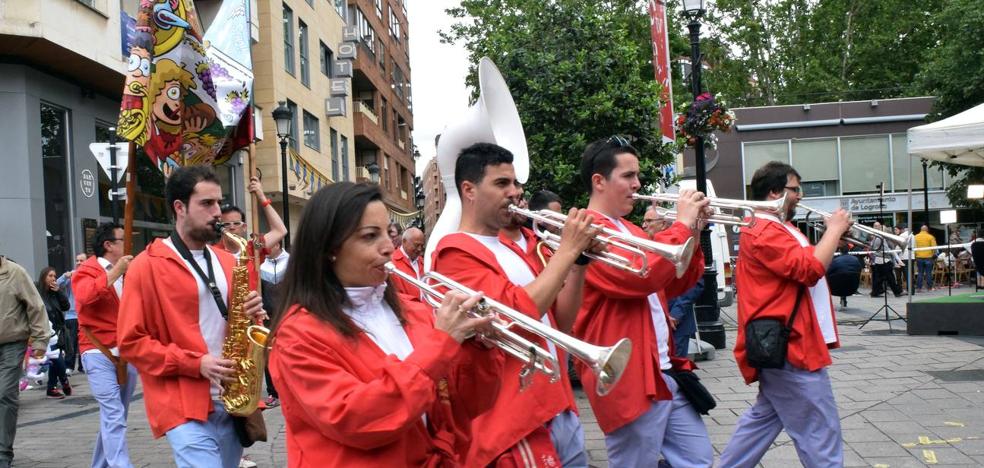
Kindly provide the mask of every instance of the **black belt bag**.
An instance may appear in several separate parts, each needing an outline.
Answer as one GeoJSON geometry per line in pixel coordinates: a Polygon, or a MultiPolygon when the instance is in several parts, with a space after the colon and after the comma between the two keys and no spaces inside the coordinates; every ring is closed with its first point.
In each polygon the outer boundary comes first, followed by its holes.
{"type": "Polygon", "coordinates": [[[708,415],[710,410],[716,408],[716,402],[713,396],[700,381],[700,380],[693,371],[667,371],[666,373],[673,378],[677,385],[679,390],[699,414],[708,415]]]}
{"type": "Polygon", "coordinates": [[[746,358],[750,366],[758,369],[775,368],[783,368],[786,361],[788,342],[794,320],[805,288],[800,286],[793,310],[787,323],[774,319],[763,318],[749,321],[745,328],[745,344],[746,358]]]}

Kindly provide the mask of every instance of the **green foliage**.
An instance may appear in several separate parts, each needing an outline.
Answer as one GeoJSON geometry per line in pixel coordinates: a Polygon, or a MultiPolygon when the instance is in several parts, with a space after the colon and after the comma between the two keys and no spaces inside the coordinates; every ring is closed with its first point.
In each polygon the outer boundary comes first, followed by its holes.
{"type": "MultiPolygon", "coordinates": [[[[587,197],[579,175],[580,156],[589,142],[616,134],[635,137],[634,145],[641,151],[642,174],[657,174],[657,166],[671,162],[675,147],[664,146],[659,135],[658,104],[659,86],[654,79],[649,21],[644,3],[634,1],[566,0],[464,0],[460,7],[449,9],[448,13],[460,22],[441,34],[446,42],[462,42],[470,54],[471,63],[476,64],[481,57],[488,56],[497,64],[509,86],[523,122],[531,158],[531,172],[527,192],[545,188],[556,192],[569,204],[585,206],[587,197]]],[[[467,83],[477,90],[477,76],[473,65],[467,83]]]]}

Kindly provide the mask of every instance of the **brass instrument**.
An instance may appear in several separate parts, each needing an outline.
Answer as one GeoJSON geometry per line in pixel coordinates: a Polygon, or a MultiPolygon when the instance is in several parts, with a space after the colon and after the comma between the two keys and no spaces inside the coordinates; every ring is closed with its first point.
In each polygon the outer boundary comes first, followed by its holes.
{"type": "Polygon", "coordinates": [[[248,263],[253,260],[246,255],[247,240],[225,231],[224,235],[239,245],[241,254],[237,264],[232,271],[232,294],[229,299],[227,332],[223,345],[222,358],[234,361],[234,371],[233,380],[224,384],[221,399],[227,412],[235,416],[248,416],[256,410],[261,397],[261,389],[264,376],[265,352],[269,329],[253,324],[252,320],[246,315],[244,305],[249,292],[248,263]]]}
{"type": "MultiPolygon", "coordinates": [[[[788,192],[780,198],[772,201],[763,201],[743,200],[708,197],[710,207],[715,208],[715,214],[705,219],[709,222],[726,225],[749,226],[755,222],[754,214],[755,210],[767,212],[779,218],[781,223],[785,218],[788,192]]],[[[633,199],[654,202],[678,203],[679,194],[657,193],[650,195],[633,194],[633,199]]],[[[676,211],[658,207],[654,207],[658,214],[669,219],[676,219],[676,211]]]]}
{"type": "MultiPolygon", "coordinates": [[[[584,342],[546,325],[539,321],[489,298],[485,297],[469,312],[475,316],[485,316],[491,314],[495,317],[491,324],[495,332],[490,335],[479,334],[477,338],[499,348],[512,357],[526,363],[519,375],[521,388],[526,388],[531,381],[533,372],[541,372],[553,382],[558,381],[560,368],[552,353],[509,329],[515,327],[542,337],[589,366],[597,376],[596,391],[598,395],[606,395],[620,379],[631,355],[631,340],[624,338],[608,348],[584,342]]],[[[434,308],[439,308],[445,295],[435,288],[441,287],[473,296],[476,292],[434,271],[427,273],[420,279],[399,270],[390,262],[384,265],[389,274],[394,274],[419,288],[425,301],[434,308]]]]}
{"type": "MultiPolygon", "coordinates": [[[[648,272],[648,262],[646,258],[646,251],[659,255],[674,264],[677,278],[681,277],[688,267],[694,251],[695,245],[693,238],[689,238],[681,245],[666,244],[612,230],[599,225],[594,225],[601,231],[596,240],[606,247],[614,247],[627,251],[631,256],[627,258],[611,252],[596,253],[585,251],[583,255],[614,267],[645,277],[648,272]]],[[[511,204],[508,208],[510,212],[522,215],[532,220],[535,233],[547,245],[556,251],[560,244],[560,235],[541,228],[540,224],[562,229],[568,216],[547,209],[532,211],[511,204]]]]}
{"type": "MultiPolygon", "coordinates": [[[[867,244],[859,239],[855,232],[863,233],[870,237],[878,237],[890,243],[892,247],[901,248],[905,247],[906,241],[904,237],[899,236],[864,225],[855,223],[851,227],[843,236],[845,239],[856,243],[867,244]]],[[[819,215],[823,219],[829,218],[831,214],[827,212],[809,207],[800,203],[796,207],[807,211],[808,215],[813,214],[819,215]]]]}

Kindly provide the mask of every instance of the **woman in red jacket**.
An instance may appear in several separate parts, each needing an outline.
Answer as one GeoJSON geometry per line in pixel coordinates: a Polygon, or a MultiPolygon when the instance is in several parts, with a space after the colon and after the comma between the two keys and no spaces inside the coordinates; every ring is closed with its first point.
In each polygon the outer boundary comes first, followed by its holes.
{"type": "Polygon", "coordinates": [[[294,251],[282,288],[284,313],[274,319],[270,371],[280,396],[287,425],[288,466],[457,466],[468,450],[470,420],[491,407],[498,391],[504,357],[500,351],[464,341],[477,328],[485,327],[489,320],[472,318],[466,312],[480,299],[450,292],[436,313],[428,306],[399,300],[394,288],[389,286],[385,267],[395,249],[387,234],[388,216],[378,185],[337,183],[320,190],[307,204],[294,239],[294,251]]]}

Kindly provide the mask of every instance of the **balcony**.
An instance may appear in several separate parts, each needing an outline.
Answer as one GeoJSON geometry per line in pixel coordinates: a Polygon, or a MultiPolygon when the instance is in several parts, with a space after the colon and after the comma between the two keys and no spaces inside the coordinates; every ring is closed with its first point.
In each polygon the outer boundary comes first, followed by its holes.
{"type": "Polygon", "coordinates": [[[366,118],[378,126],[378,117],[375,113],[372,108],[366,105],[364,101],[357,101],[356,111],[364,114],[366,118]]]}

